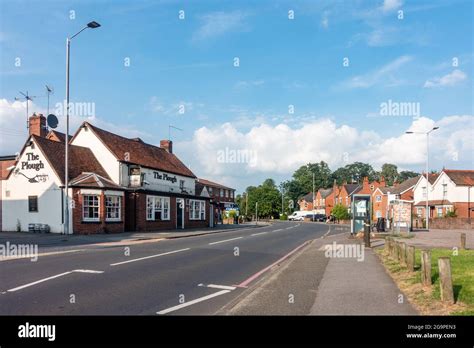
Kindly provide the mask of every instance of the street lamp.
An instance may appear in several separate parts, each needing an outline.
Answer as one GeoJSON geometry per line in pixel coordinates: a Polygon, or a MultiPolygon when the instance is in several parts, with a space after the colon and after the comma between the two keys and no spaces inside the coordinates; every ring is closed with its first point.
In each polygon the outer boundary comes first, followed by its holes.
{"type": "Polygon", "coordinates": [[[427,132],[421,132],[407,131],[404,133],[409,134],[421,134],[426,135],[427,152],[426,157],[426,182],[427,180],[426,187],[426,204],[425,208],[426,218],[426,228],[429,232],[429,196],[428,198],[429,190],[428,191],[429,180],[429,134],[434,131],[440,128],[438,127],[433,127],[432,129],[427,132]]]}
{"type": "Polygon", "coordinates": [[[68,161],[69,159],[69,87],[70,65],[70,44],[72,39],[88,28],[93,29],[100,27],[100,24],[94,21],[91,21],[77,33],[67,38],[66,43],[66,124],[65,147],[65,193],[64,216],[64,233],[69,235],[69,191],[68,193],[69,185],[68,161]]]}

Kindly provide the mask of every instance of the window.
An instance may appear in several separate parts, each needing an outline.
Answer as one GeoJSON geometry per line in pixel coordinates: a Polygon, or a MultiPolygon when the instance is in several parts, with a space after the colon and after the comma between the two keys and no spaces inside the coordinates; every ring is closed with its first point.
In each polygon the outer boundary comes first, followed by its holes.
{"type": "Polygon", "coordinates": [[[446,198],[447,196],[447,184],[443,184],[443,198],[446,198]]]}
{"type": "Polygon", "coordinates": [[[382,216],[381,212],[382,211],[378,210],[376,212],[376,218],[381,218],[382,216]]]}
{"type": "Polygon", "coordinates": [[[442,207],[438,207],[437,209],[437,213],[438,217],[442,217],[443,215],[443,209],[442,207]]]}
{"type": "Polygon", "coordinates": [[[213,193],[213,189],[214,188],[210,187],[208,189],[209,194],[212,195],[213,193]]]}
{"type": "Polygon", "coordinates": [[[427,196],[427,187],[425,187],[421,188],[423,189],[423,198],[426,198],[427,196]]]}
{"type": "Polygon", "coordinates": [[[151,196],[147,196],[147,221],[151,221],[170,220],[170,214],[169,210],[170,204],[170,197],[151,196]]]}
{"type": "Polygon", "coordinates": [[[224,190],[222,189],[220,189],[220,197],[224,197],[224,190]]]}
{"type": "Polygon", "coordinates": [[[348,201],[348,197],[346,195],[345,201],[347,207],[349,205],[348,201]]]}
{"type": "Polygon", "coordinates": [[[420,218],[421,217],[423,212],[423,208],[419,207],[417,209],[417,214],[420,218]]]}
{"type": "Polygon", "coordinates": [[[83,221],[99,221],[99,196],[97,195],[83,195],[83,221]]]}
{"type": "Polygon", "coordinates": [[[184,188],[185,181],[184,180],[180,180],[179,182],[179,186],[182,191],[184,188]]]}
{"type": "Polygon", "coordinates": [[[228,198],[229,196],[229,190],[225,190],[225,197],[228,198]]]}
{"type": "Polygon", "coordinates": [[[189,219],[192,220],[205,220],[205,201],[191,200],[190,199],[190,204],[189,219]]]}
{"type": "Polygon", "coordinates": [[[38,212],[38,197],[36,196],[28,196],[28,208],[29,212],[38,212]]]}
{"type": "Polygon", "coordinates": [[[381,195],[377,195],[376,198],[376,202],[381,202],[382,200],[382,196],[381,195]]]}
{"type": "Polygon", "coordinates": [[[111,195],[105,197],[106,213],[106,221],[120,221],[121,219],[121,203],[122,197],[120,196],[115,196],[111,195]]]}

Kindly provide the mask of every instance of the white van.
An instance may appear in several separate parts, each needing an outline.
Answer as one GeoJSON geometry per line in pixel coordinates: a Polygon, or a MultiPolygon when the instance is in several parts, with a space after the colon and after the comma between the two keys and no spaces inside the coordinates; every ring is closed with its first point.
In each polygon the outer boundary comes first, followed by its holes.
{"type": "Polygon", "coordinates": [[[288,220],[293,221],[300,221],[304,220],[305,215],[309,214],[311,212],[305,211],[296,211],[294,212],[288,216],[288,220]]]}

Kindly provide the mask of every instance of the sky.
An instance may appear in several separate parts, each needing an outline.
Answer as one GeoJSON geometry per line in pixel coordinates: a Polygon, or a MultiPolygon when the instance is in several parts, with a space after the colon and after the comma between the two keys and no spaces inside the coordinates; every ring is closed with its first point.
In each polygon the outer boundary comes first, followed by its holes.
{"type": "Polygon", "coordinates": [[[15,154],[26,140],[26,102],[14,99],[25,92],[37,97],[29,104],[29,111],[48,114],[45,84],[52,87],[49,111],[59,117],[59,130],[64,130],[65,68],[65,40],[93,20],[100,22],[101,28],[86,30],[71,41],[71,133],[85,120],[102,128],[127,137],[139,137],[152,145],[171,136],[176,154],[197,176],[217,181],[241,191],[270,177],[277,182],[289,179],[298,167],[310,162],[326,161],[332,170],[356,161],[368,162],[377,170],[384,163],[395,163],[400,170],[424,171],[426,159],[426,136],[418,134],[407,135],[405,131],[425,132],[436,126],[440,129],[430,133],[430,169],[474,169],[473,58],[473,2],[468,0],[410,1],[406,0],[348,1],[103,1],[0,1],[0,155],[15,154]]]}

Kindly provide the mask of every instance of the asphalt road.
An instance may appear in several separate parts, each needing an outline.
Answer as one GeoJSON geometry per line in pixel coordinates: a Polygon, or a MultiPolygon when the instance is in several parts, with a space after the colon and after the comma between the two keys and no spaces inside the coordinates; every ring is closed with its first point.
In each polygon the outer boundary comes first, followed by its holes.
{"type": "Polygon", "coordinates": [[[0,315],[99,315],[162,315],[213,314],[240,294],[248,287],[253,287],[263,275],[262,271],[307,241],[328,234],[340,233],[335,227],[317,223],[278,222],[272,225],[255,229],[244,229],[215,234],[133,245],[129,247],[130,255],[124,255],[128,248],[123,246],[93,249],[58,255],[40,256],[36,262],[25,259],[5,261],[0,262],[0,315]]]}

